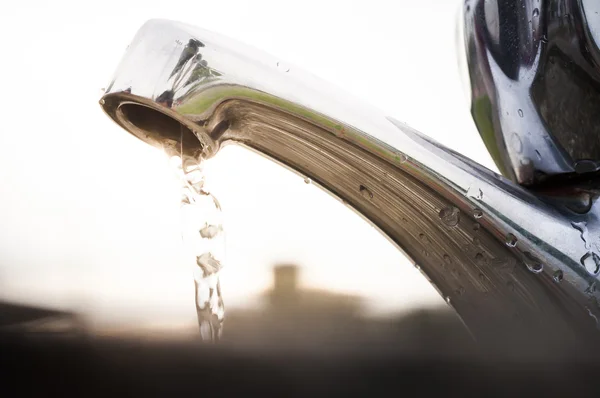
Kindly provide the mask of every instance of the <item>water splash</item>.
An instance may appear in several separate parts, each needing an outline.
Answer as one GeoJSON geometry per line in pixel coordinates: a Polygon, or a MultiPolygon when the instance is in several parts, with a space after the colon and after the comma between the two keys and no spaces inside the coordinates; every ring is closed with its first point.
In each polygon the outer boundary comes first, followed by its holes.
{"type": "Polygon", "coordinates": [[[222,224],[222,214],[219,202],[207,189],[203,170],[203,160],[199,157],[191,156],[182,147],[178,155],[174,156],[173,164],[178,162],[177,170],[182,182],[181,212],[182,228],[182,238],[184,246],[184,262],[193,268],[195,291],[195,302],[200,332],[203,342],[215,342],[219,340],[222,334],[225,309],[220,286],[219,275],[224,263],[225,251],[225,239],[222,224]]]}

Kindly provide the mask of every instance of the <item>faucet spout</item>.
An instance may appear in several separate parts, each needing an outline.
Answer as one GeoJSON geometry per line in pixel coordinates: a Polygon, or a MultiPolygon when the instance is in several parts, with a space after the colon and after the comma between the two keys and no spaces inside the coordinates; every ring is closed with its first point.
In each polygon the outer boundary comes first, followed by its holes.
{"type": "Polygon", "coordinates": [[[139,30],[100,102],[105,112],[124,129],[151,145],[167,149],[179,145],[182,138],[193,155],[210,158],[225,144],[234,143],[250,148],[305,176],[355,210],[384,234],[413,261],[462,319],[477,340],[501,351],[498,335],[508,344],[529,347],[541,342],[557,344],[571,353],[585,351],[600,337],[596,330],[600,313],[600,294],[595,287],[600,269],[600,225],[593,187],[586,190],[575,184],[572,191],[528,190],[498,175],[403,124],[356,100],[310,75],[261,52],[208,31],[166,20],[151,20],[139,30]]]}

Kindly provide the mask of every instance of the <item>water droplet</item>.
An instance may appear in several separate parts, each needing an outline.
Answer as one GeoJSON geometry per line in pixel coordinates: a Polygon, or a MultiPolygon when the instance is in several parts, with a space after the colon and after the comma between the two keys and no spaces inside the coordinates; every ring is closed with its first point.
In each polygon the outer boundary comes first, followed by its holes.
{"type": "Polygon", "coordinates": [[[535,150],[535,153],[538,161],[541,161],[542,159],[542,157],[539,151],[537,150],[535,150]]]}
{"type": "Polygon", "coordinates": [[[105,105],[105,101],[106,100],[102,99],[99,101],[100,105],[105,105]]]}
{"type": "Polygon", "coordinates": [[[290,70],[290,68],[288,66],[281,62],[277,62],[276,64],[279,69],[285,72],[289,72],[290,70]]]}
{"type": "Polygon", "coordinates": [[[359,190],[361,194],[364,198],[371,199],[373,199],[373,193],[366,187],[362,185],[360,185],[359,190]]]}
{"type": "Polygon", "coordinates": [[[304,177],[304,182],[305,184],[309,184],[311,183],[311,179],[310,179],[306,177],[305,179],[304,177]]]}
{"type": "Polygon", "coordinates": [[[529,158],[527,157],[523,157],[525,158],[521,158],[521,159],[519,162],[524,169],[522,170],[525,172],[527,172],[533,170],[533,164],[529,158]]]}
{"type": "Polygon", "coordinates": [[[523,148],[522,142],[518,134],[516,133],[512,133],[510,141],[511,143],[512,148],[518,153],[521,153],[523,148]]]}
{"type": "Polygon", "coordinates": [[[592,252],[588,252],[584,255],[583,255],[580,261],[582,265],[583,265],[590,274],[597,275],[600,271],[600,257],[592,252]]]}
{"type": "Polygon", "coordinates": [[[452,206],[441,209],[439,213],[439,216],[444,224],[450,227],[454,227],[459,224],[460,218],[460,213],[459,209],[453,206],[452,206]]]}
{"type": "Polygon", "coordinates": [[[203,340],[208,341],[212,340],[212,328],[209,322],[210,321],[202,321],[200,324],[200,332],[203,339],[203,340]]]}
{"type": "Polygon", "coordinates": [[[448,254],[444,254],[443,257],[444,262],[449,265],[453,263],[452,259],[451,258],[448,254]]]}
{"type": "Polygon", "coordinates": [[[540,9],[536,8],[533,10],[533,14],[532,14],[534,18],[537,18],[539,15],[539,10],[540,9]]]}
{"type": "Polygon", "coordinates": [[[564,275],[562,270],[558,270],[554,272],[553,277],[554,281],[558,283],[560,283],[563,279],[564,275]]]}
{"type": "Polygon", "coordinates": [[[537,274],[542,272],[543,270],[543,263],[536,257],[529,252],[524,252],[525,258],[526,256],[526,260],[525,264],[530,271],[537,274]]]}
{"type": "Polygon", "coordinates": [[[418,264],[415,264],[414,267],[418,270],[422,269],[421,268],[418,264]]]}
{"type": "Polygon", "coordinates": [[[593,295],[595,293],[596,289],[596,282],[594,281],[592,282],[591,282],[584,292],[589,295],[593,295]]]}
{"type": "Polygon", "coordinates": [[[477,253],[475,257],[475,263],[482,266],[487,264],[487,262],[483,254],[481,253],[477,253]]]}
{"type": "Polygon", "coordinates": [[[451,301],[451,297],[450,296],[446,296],[445,299],[445,300],[449,305],[451,301]]]}
{"type": "Polygon", "coordinates": [[[219,271],[222,267],[220,261],[215,258],[212,253],[208,252],[196,257],[196,261],[198,266],[203,270],[204,276],[208,276],[214,274],[219,271]]]}
{"type": "Polygon", "coordinates": [[[208,225],[208,223],[206,223],[205,227],[201,228],[199,232],[202,238],[212,239],[213,238],[218,235],[218,233],[223,229],[219,226],[213,225],[208,225]]]}
{"type": "Polygon", "coordinates": [[[580,236],[583,242],[586,249],[588,250],[592,247],[591,246],[589,242],[589,232],[587,226],[587,222],[585,221],[581,221],[583,222],[572,222],[571,224],[573,228],[574,228],[580,232],[580,236]]]}
{"type": "Polygon", "coordinates": [[[518,109],[518,114],[522,119],[524,115],[522,109],[518,109]]]}
{"type": "Polygon", "coordinates": [[[472,197],[477,200],[482,200],[484,195],[482,190],[476,186],[470,186],[467,191],[467,196],[472,197]]]}
{"type": "Polygon", "coordinates": [[[431,243],[430,242],[428,238],[425,234],[421,233],[419,235],[419,240],[424,243],[427,244],[431,243]]]}
{"type": "Polygon", "coordinates": [[[480,230],[481,226],[478,222],[475,222],[473,225],[473,231],[477,232],[478,231],[480,230]]]}
{"type": "Polygon", "coordinates": [[[482,210],[478,208],[475,208],[473,212],[473,215],[475,219],[479,219],[482,218],[483,214],[482,210]]]}
{"type": "Polygon", "coordinates": [[[399,157],[399,161],[400,163],[404,163],[408,160],[406,155],[404,154],[400,154],[399,157]]]}
{"type": "Polygon", "coordinates": [[[508,233],[505,238],[505,243],[507,246],[512,248],[515,247],[518,241],[517,237],[513,234],[512,233],[508,233]]]}

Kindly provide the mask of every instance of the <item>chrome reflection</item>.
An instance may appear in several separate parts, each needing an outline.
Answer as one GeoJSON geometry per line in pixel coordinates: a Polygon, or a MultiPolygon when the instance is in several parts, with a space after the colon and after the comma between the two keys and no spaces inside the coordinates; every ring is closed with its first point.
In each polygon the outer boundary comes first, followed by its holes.
{"type": "MultiPolygon", "coordinates": [[[[103,109],[117,124],[147,143],[169,151],[182,144],[172,134],[173,125],[182,128],[184,146],[191,155],[210,159],[224,144],[235,143],[250,148],[298,172],[355,209],[401,249],[456,311],[478,341],[495,347],[552,344],[564,352],[587,352],[599,339],[596,320],[600,313],[600,293],[587,288],[598,279],[579,261],[588,251],[573,223],[586,222],[596,250],[600,228],[595,181],[566,181],[559,186],[545,185],[530,191],[488,170],[405,125],[386,116],[294,67],[279,68],[279,60],[210,32],[170,21],[154,20],[144,24],[132,42],[101,102],[103,109]],[[170,118],[173,122],[156,131],[126,117],[131,104],[143,108],[148,118],[170,118]],[[581,210],[584,197],[591,198],[588,210],[581,210]],[[556,283],[556,275],[562,275],[560,284],[556,283]]],[[[562,170],[563,158],[549,146],[532,148],[528,137],[518,134],[519,170],[535,175],[539,157],[549,164],[548,173],[562,170]]],[[[529,80],[528,70],[538,64],[537,45],[526,48],[528,69],[508,69],[529,80]]],[[[530,108],[512,103],[517,118],[531,117],[530,108]]],[[[479,6],[471,6],[470,12],[481,12],[479,6]]]]}

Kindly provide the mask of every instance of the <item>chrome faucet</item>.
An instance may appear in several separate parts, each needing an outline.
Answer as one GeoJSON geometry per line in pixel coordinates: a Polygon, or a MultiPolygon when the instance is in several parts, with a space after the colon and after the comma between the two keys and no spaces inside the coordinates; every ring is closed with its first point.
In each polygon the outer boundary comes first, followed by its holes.
{"type": "MultiPolygon", "coordinates": [[[[119,126],[147,143],[169,151],[182,146],[194,157],[212,158],[224,144],[233,143],[247,147],[307,177],[367,219],[409,257],[459,315],[476,340],[490,347],[530,346],[547,347],[549,343],[564,353],[587,352],[599,342],[600,292],[597,287],[600,270],[600,231],[597,166],[600,156],[596,149],[596,113],[581,121],[576,130],[566,131],[556,112],[568,112],[561,100],[551,97],[561,90],[585,90],[581,81],[598,82],[598,48],[585,53],[565,38],[578,39],[580,43],[597,45],[585,19],[592,1],[466,1],[460,23],[475,123],[504,177],[495,173],[304,72],[284,65],[277,59],[212,32],[166,20],[150,20],[138,31],[99,104],[119,126]],[[553,56],[557,62],[573,62],[581,70],[552,70],[553,56]],[[547,81],[554,77],[575,82],[571,88],[547,81]]],[[[590,89],[579,97],[581,107],[600,90],[590,89]]]]}

